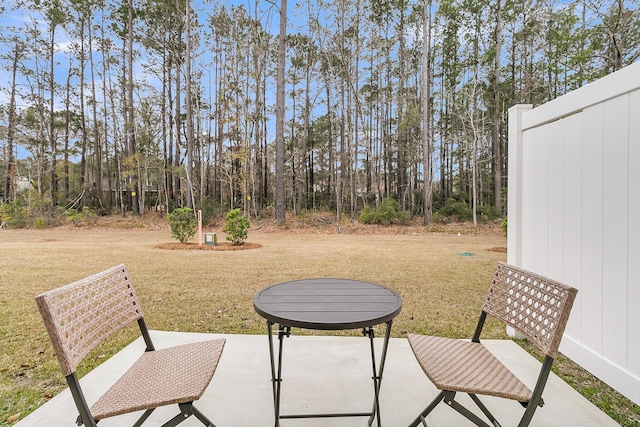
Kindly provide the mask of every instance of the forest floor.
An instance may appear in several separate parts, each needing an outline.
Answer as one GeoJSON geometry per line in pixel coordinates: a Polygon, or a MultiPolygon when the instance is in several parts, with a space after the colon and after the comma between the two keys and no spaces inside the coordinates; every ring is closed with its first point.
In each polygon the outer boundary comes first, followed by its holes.
{"type": "MultiPolygon", "coordinates": [[[[338,221],[334,213],[320,212],[312,212],[296,216],[287,213],[286,221],[280,222],[264,216],[256,218],[252,218],[249,233],[256,231],[266,233],[321,234],[388,235],[440,233],[469,235],[504,236],[501,220],[489,221],[480,221],[476,226],[471,222],[449,222],[437,221],[424,226],[422,217],[412,219],[408,224],[392,224],[388,225],[366,224],[344,217],[338,221]]],[[[126,229],[149,230],[170,230],[166,216],[155,213],[147,213],[139,216],[130,214],[123,216],[119,215],[101,216],[94,217],[87,220],[59,225],[54,229],[74,229],[79,227],[89,229],[126,229]]],[[[220,231],[224,226],[224,217],[213,217],[208,224],[203,225],[203,231],[220,231]]]]}
{"type": "MultiPolygon", "coordinates": [[[[366,224],[348,218],[338,221],[333,213],[315,212],[297,216],[288,214],[285,222],[278,222],[273,219],[262,217],[252,220],[249,232],[301,234],[335,234],[358,235],[415,235],[429,233],[439,233],[499,237],[504,235],[501,220],[481,222],[474,226],[473,222],[436,222],[424,227],[422,218],[414,218],[409,224],[392,224],[388,225],[366,224]]],[[[82,228],[98,230],[119,229],[152,230],[157,231],[166,230],[171,233],[166,216],[155,213],[148,213],[144,215],[116,215],[95,217],[84,221],[59,225],[53,229],[73,229],[82,228]]],[[[223,233],[218,238],[217,245],[201,245],[193,241],[182,243],[175,241],[157,245],[159,249],[180,250],[197,250],[220,251],[256,249],[262,245],[246,241],[241,245],[233,245],[225,240],[223,233]]],[[[203,232],[218,232],[224,228],[224,218],[211,218],[208,224],[203,225],[203,232]]],[[[495,252],[506,252],[507,248],[502,246],[489,249],[495,252]]]]}

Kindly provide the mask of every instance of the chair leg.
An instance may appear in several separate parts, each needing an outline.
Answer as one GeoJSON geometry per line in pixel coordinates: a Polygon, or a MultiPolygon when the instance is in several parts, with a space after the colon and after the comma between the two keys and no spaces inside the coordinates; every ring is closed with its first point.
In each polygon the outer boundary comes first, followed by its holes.
{"type": "Polygon", "coordinates": [[[417,427],[419,424],[426,425],[426,423],[424,420],[429,413],[444,399],[444,392],[441,391],[436,397],[423,411],[413,422],[409,424],[409,427],[417,427]]]}
{"type": "Polygon", "coordinates": [[[174,427],[176,426],[188,418],[189,418],[190,414],[182,413],[181,411],[181,413],[177,415],[162,425],[161,427],[174,427]]]}
{"type": "MultiPolygon", "coordinates": [[[[444,399],[445,403],[478,426],[481,427],[492,427],[485,422],[472,412],[455,400],[454,399],[456,392],[444,392],[444,399]]],[[[498,426],[494,427],[499,427],[499,423],[498,426]]]]}
{"type": "Polygon", "coordinates": [[[531,399],[527,404],[525,412],[518,426],[519,427],[528,427],[538,406],[543,406],[544,402],[542,396],[543,391],[548,379],[554,359],[546,355],[531,399]]]}
{"type": "Polygon", "coordinates": [[[143,414],[136,422],[133,426],[134,427],[139,427],[144,423],[154,410],[155,409],[147,409],[143,414]]]}
{"type": "Polygon", "coordinates": [[[198,412],[193,406],[193,402],[189,402],[183,403],[178,404],[181,412],[165,423],[160,427],[174,427],[184,421],[192,415],[198,412]]]}
{"type": "Polygon", "coordinates": [[[479,408],[485,415],[495,427],[501,427],[500,423],[497,420],[493,415],[488,409],[475,394],[469,394],[469,395],[479,408]]]}
{"type": "MultiPolygon", "coordinates": [[[[162,425],[162,427],[174,427],[193,415],[207,427],[216,427],[203,413],[193,406],[193,402],[179,403],[180,413],[162,425]]],[[[136,422],[133,427],[140,427],[149,417],[155,408],[145,411],[141,417],[136,422]]]]}
{"type": "Polygon", "coordinates": [[[205,425],[205,426],[210,427],[216,427],[205,415],[194,406],[192,406],[193,415],[205,425]]]}

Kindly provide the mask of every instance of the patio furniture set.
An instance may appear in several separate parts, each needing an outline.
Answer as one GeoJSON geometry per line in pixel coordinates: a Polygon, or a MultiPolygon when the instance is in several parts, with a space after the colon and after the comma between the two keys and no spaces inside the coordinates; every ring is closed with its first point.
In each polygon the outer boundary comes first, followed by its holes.
{"type": "MultiPolygon", "coordinates": [[[[213,377],[225,345],[225,339],[216,339],[155,350],[125,264],[121,264],[81,280],[36,296],[36,301],[78,411],[77,425],[95,426],[99,420],[128,413],[143,411],[134,426],[141,426],[156,408],[177,403],[180,412],[162,426],[174,426],[193,416],[207,426],[215,426],[194,404],[203,394],[213,377]],[[93,349],[133,322],[137,322],[147,349],[127,372],[91,406],[88,405],[76,372],[77,366],[93,349]]],[[[298,280],[276,284],[260,291],[254,296],[254,309],[266,320],[276,427],[280,426],[280,420],[302,418],[368,417],[368,425],[381,425],[380,391],[393,320],[402,310],[402,298],[396,292],[380,285],[356,280],[323,278],[298,280]],[[325,413],[281,414],[282,358],[285,338],[290,336],[292,328],[323,330],[361,329],[364,336],[369,338],[372,365],[373,399],[371,410],[346,413],[325,413]],[[374,326],[386,325],[380,360],[377,365],[374,344],[374,326]],[[275,332],[278,340],[277,352],[273,337],[275,332]]],[[[528,426],[536,409],[543,404],[542,394],[562,337],[576,293],[576,289],[505,263],[498,263],[471,341],[412,334],[406,336],[418,363],[440,393],[409,426],[427,426],[426,417],[442,401],[476,425],[486,427],[501,425],[477,396],[484,395],[519,401],[525,409],[519,426],[528,426]],[[545,356],[533,391],[488,351],[479,340],[487,316],[491,316],[525,335],[545,356]],[[490,423],[460,404],[456,397],[457,393],[467,393],[490,423]]]]}

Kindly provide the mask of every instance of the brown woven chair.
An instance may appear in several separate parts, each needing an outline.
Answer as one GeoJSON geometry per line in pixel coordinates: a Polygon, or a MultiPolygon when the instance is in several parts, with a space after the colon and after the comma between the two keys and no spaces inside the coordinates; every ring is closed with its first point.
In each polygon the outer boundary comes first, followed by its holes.
{"type": "Polygon", "coordinates": [[[485,421],[455,400],[456,392],[466,392],[494,426],[501,426],[476,395],[486,395],[519,401],[526,409],[518,425],[522,427],[529,424],[538,406],[543,406],[542,394],[562,337],[577,290],[549,279],[500,262],[497,267],[482,309],[475,333],[471,342],[447,338],[408,334],[408,340],[418,362],[427,376],[441,392],[409,426],[414,427],[420,424],[426,426],[425,417],[442,401],[479,426],[490,427],[485,421]],[[491,315],[522,334],[539,348],[545,356],[533,392],[479,342],[486,316],[491,315]]]}
{"type": "Polygon", "coordinates": [[[193,406],[193,402],[201,397],[212,379],[226,340],[221,339],[192,343],[165,349],[155,350],[140,307],[125,266],[119,265],[112,268],[70,284],[36,296],[36,301],[50,337],[60,365],[80,414],[77,420],[77,425],[94,426],[101,419],[138,411],[145,411],[133,426],[139,426],[149,417],[155,408],[177,403],[181,412],[163,425],[174,426],[193,415],[208,427],[215,425],[193,406]],[[88,353],[104,341],[133,321],[137,321],[147,349],[128,371],[103,395],[89,408],[75,371],[78,365],[88,353]]]}

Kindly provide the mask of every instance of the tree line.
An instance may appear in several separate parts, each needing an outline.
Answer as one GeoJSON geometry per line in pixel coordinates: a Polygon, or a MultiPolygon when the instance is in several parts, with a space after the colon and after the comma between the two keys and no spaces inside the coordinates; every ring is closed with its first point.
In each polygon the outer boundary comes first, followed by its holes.
{"type": "Polygon", "coordinates": [[[21,208],[33,216],[52,218],[70,209],[87,207],[99,213],[165,211],[184,206],[209,212],[241,208],[248,216],[273,211],[274,218],[284,220],[284,211],[330,210],[353,219],[365,206],[378,206],[386,199],[394,199],[402,209],[431,221],[432,213],[498,217],[506,213],[507,139],[507,109],[516,103],[541,104],[636,61],[640,55],[640,13],[638,0],[584,0],[562,1],[514,0],[368,0],[303,0],[289,8],[285,0],[278,3],[171,0],[12,0],[0,6],[0,67],[3,84],[0,90],[0,164],[4,178],[0,191],[4,210],[21,208]]]}

